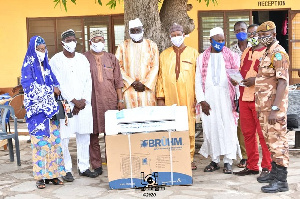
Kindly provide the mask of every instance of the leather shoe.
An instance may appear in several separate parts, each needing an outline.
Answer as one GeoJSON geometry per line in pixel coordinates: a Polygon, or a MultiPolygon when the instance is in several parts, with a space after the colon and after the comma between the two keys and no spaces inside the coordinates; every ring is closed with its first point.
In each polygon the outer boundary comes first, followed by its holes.
{"type": "Polygon", "coordinates": [[[86,171],[82,172],[81,173],[79,169],[79,175],[82,176],[86,176],[92,178],[94,178],[98,176],[98,173],[96,172],[91,172],[88,168],[86,171]]]}
{"type": "Polygon", "coordinates": [[[272,162],[272,168],[271,170],[268,174],[261,176],[258,177],[257,180],[259,183],[268,183],[272,182],[275,178],[277,174],[277,167],[275,162],[272,162]]]}
{"type": "Polygon", "coordinates": [[[270,172],[268,169],[264,168],[263,168],[261,172],[259,177],[262,178],[266,177],[270,172]]]}
{"type": "Polygon", "coordinates": [[[254,175],[259,174],[259,171],[253,170],[251,170],[247,168],[243,169],[243,170],[238,172],[234,172],[235,175],[241,176],[250,175],[254,175]]]}
{"type": "Polygon", "coordinates": [[[67,172],[65,176],[62,176],[62,179],[65,181],[69,182],[73,182],[74,180],[74,178],[71,172],[67,172]]]}
{"type": "Polygon", "coordinates": [[[98,175],[98,176],[102,174],[103,172],[103,171],[102,167],[100,167],[94,170],[98,175]]]}

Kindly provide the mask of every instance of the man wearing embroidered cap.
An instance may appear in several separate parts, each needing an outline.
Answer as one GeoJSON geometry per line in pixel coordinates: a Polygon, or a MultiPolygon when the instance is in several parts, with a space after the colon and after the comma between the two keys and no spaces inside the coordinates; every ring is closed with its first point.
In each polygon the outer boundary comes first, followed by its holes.
{"type": "Polygon", "coordinates": [[[90,135],[93,130],[91,98],[92,84],[90,70],[90,65],[85,56],[80,53],[75,52],[77,42],[74,31],[71,29],[61,33],[61,42],[63,47],[63,51],[56,54],[51,58],[50,65],[60,85],[59,87],[62,97],[69,102],[73,113],[73,117],[68,119],[68,121],[60,120],[60,126],[62,142],[62,148],[65,162],[65,166],[67,174],[62,178],[65,180],[70,182],[74,180],[72,173],[72,162],[68,146],[70,136],[75,133],[76,135],[77,151],[77,160],[80,176],[96,177],[97,174],[89,170],[89,155],[90,135]]]}
{"type": "Polygon", "coordinates": [[[230,80],[229,73],[231,71],[238,71],[240,60],[239,56],[226,47],[224,33],[222,28],[217,27],[210,30],[210,38],[211,46],[207,49],[198,57],[197,62],[195,82],[195,89],[197,102],[201,107],[201,115],[204,137],[204,142],[199,152],[205,157],[210,156],[212,160],[210,164],[204,168],[204,172],[212,172],[219,169],[220,156],[223,155],[224,168],[223,171],[226,174],[231,174],[233,159],[236,159],[237,154],[241,157],[239,142],[237,136],[237,122],[238,116],[234,102],[236,91],[230,80]]]}
{"type": "Polygon", "coordinates": [[[122,76],[120,70],[119,62],[116,57],[112,54],[104,51],[104,45],[105,41],[103,32],[98,29],[90,32],[90,51],[84,53],[90,63],[90,70],[92,78],[92,100],[91,100],[93,115],[93,132],[90,136],[90,149],[89,147],[91,167],[92,167],[98,175],[102,175],[102,162],[99,141],[98,137],[100,133],[105,133],[105,120],[104,113],[108,110],[120,110],[124,108],[124,103],[122,93],[123,81],[122,76]]]}
{"type": "Polygon", "coordinates": [[[138,18],[129,21],[129,31],[131,39],[127,39],[119,45],[115,55],[119,61],[122,75],[124,81],[124,85],[123,92],[126,108],[132,108],[144,106],[152,106],[156,105],[155,92],[155,88],[156,84],[159,65],[159,52],[156,44],[152,41],[148,39],[143,39],[143,26],[140,20],[138,18]]]}
{"type": "Polygon", "coordinates": [[[271,193],[287,191],[289,190],[287,180],[287,168],[289,164],[289,148],[287,136],[287,123],[288,89],[289,75],[288,71],[289,67],[289,58],[283,47],[279,43],[276,39],[276,27],[273,21],[268,21],[261,24],[257,29],[259,42],[268,48],[261,59],[258,72],[255,81],[255,96],[256,110],[258,113],[259,120],[263,134],[272,156],[272,171],[266,176],[257,178],[258,182],[265,183],[269,182],[270,184],[262,187],[261,190],[264,192],[271,193]]]}
{"type": "Polygon", "coordinates": [[[189,126],[190,146],[191,166],[193,170],[198,169],[193,161],[195,149],[195,95],[194,91],[195,83],[195,70],[196,60],[199,54],[197,50],[188,46],[185,46],[184,41],[184,36],[183,28],[181,25],[174,23],[170,28],[170,38],[173,46],[163,51],[160,56],[160,67],[158,81],[157,85],[156,94],[158,105],[165,105],[169,106],[175,104],[182,106],[187,106],[188,112],[189,126]]]}

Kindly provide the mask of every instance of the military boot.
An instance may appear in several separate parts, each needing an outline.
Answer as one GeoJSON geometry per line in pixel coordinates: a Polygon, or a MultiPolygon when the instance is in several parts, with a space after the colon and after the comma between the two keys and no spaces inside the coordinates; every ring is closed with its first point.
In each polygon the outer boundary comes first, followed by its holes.
{"type": "Polygon", "coordinates": [[[270,173],[265,176],[261,176],[257,177],[257,181],[261,183],[269,183],[273,181],[276,175],[276,168],[277,170],[276,164],[277,163],[273,162],[270,164],[272,165],[272,169],[271,169],[270,173]]]}
{"type": "Polygon", "coordinates": [[[276,167],[277,174],[273,181],[269,183],[269,185],[264,186],[261,188],[262,192],[267,193],[271,193],[284,192],[289,190],[288,184],[287,181],[287,167],[282,167],[284,166],[277,165],[276,167]]]}

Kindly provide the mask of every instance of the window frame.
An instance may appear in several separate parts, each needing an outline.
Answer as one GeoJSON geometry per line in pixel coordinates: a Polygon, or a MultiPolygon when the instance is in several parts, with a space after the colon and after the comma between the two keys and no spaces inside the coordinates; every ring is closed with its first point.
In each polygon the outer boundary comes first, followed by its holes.
{"type": "MultiPolygon", "coordinates": [[[[227,28],[228,28],[228,25],[226,20],[226,13],[231,12],[249,12],[249,23],[252,24],[253,22],[252,13],[255,11],[287,11],[288,13],[288,31],[289,29],[288,38],[288,49],[289,53],[288,53],[290,61],[289,72],[289,77],[290,75],[289,82],[290,86],[291,84],[300,83],[300,77],[296,78],[292,78],[292,72],[294,71],[298,71],[298,69],[294,68],[293,67],[293,50],[292,43],[295,42],[300,42],[300,40],[296,40],[296,41],[292,40],[292,32],[293,25],[292,27],[293,18],[296,14],[300,14],[300,10],[291,10],[291,8],[280,8],[278,9],[256,9],[236,10],[218,10],[220,11],[212,10],[198,10],[198,50],[201,54],[205,49],[202,52],[203,45],[202,41],[199,39],[203,38],[203,31],[201,19],[201,13],[206,12],[215,13],[219,12],[223,13],[223,26],[227,28]]],[[[228,30],[224,28],[224,33],[228,30]]],[[[230,46],[229,45],[226,41],[227,46],[230,46]]],[[[226,40],[227,40],[228,35],[227,37],[226,35],[226,40]]]]}
{"type": "Polygon", "coordinates": [[[203,26],[201,18],[203,17],[203,13],[221,13],[223,17],[223,25],[222,29],[223,29],[225,34],[226,46],[229,47],[230,45],[228,38],[229,38],[229,35],[228,35],[230,28],[227,20],[229,15],[226,13],[236,13],[241,12],[241,13],[245,12],[249,12],[249,23],[252,24],[252,9],[250,10],[217,10],[219,11],[213,10],[203,11],[199,10],[198,13],[198,51],[202,53],[205,49],[203,49],[203,44],[200,40],[200,38],[203,38],[203,31],[201,31],[203,26]]]}
{"type": "Polygon", "coordinates": [[[54,34],[54,40],[55,50],[54,54],[58,53],[59,52],[58,47],[60,38],[58,38],[57,24],[59,19],[81,19],[81,34],[83,46],[83,51],[84,53],[86,47],[85,30],[84,28],[85,24],[84,20],[87,18],[98,17],[108,17],[108,24],[107,22],[108,30],[107,32],[108,36],[108,44],[107,49],[108,47],[108,52],[114,53],[116,51],[116,47],[114,45],[115,41],[114,28],[114,23],[115,19],[120,21],[120,19],[124,21],[124,14],[114,14],[112,15],[95,15],[77,16],[73,16],[53,17],[37,17],[35,18],[27,17],[26,20],[27,43],[29,42],[30,38],[30,23],[33,21],[49,20],[53,20],[54,34]]]}

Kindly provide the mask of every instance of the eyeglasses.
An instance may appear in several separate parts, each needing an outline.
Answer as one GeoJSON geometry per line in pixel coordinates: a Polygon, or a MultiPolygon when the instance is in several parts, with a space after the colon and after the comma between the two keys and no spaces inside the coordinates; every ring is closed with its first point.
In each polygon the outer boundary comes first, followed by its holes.
{"type": "Polygon", "coordinates": [[[248,36],[254,36],[258,33],[255,31],[253,32],[247,33],[248,36]]]}
{"type": "Polygon", "coordinates": [[[36,52],[37,51],[45,53],[47,50],[47,48],[36,48],[36,52]]]}

